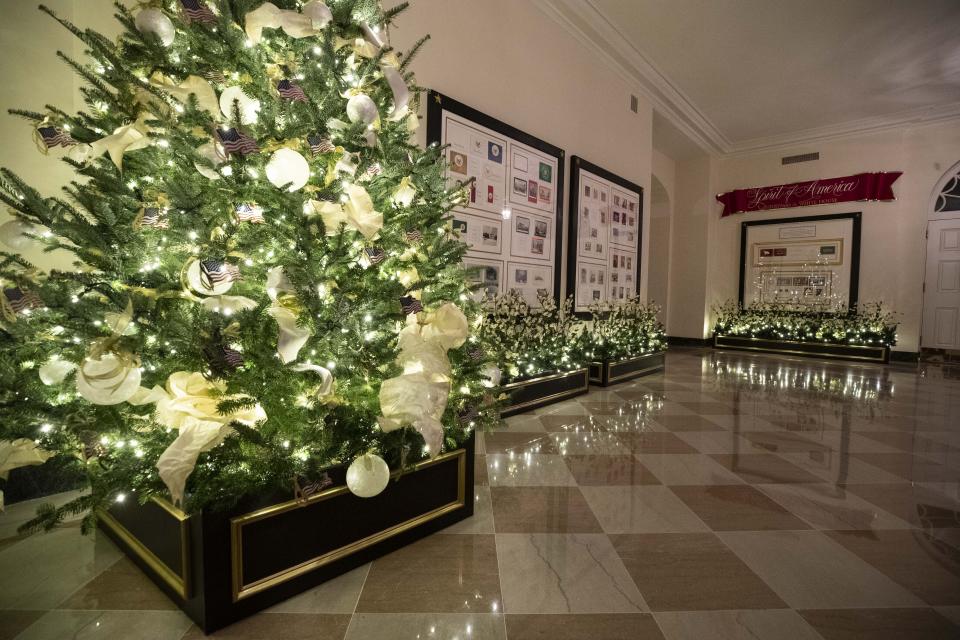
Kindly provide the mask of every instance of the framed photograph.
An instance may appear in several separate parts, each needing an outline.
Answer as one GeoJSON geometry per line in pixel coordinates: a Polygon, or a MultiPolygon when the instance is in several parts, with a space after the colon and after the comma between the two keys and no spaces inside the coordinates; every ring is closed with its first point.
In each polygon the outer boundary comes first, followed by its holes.
{"type": "Polygon", "coordinates": [[[641,283],[641,256],[643,220],[643,189],[638,185],[574,155],[571,159],[571,181],[569,193],[571,211],[582,211],[582,215],[571,216],[568,234],[568,293],[574,297],[574,312],[580,316],[586,316],[592,302],[625,300],[636,290],[636,286],[625,286],[621,283],[641,283]],[[587,283],[576,277],[579,272],[589,274],[587,283]],[[609,290],[603,283],[609,283],[609,290]]]}
{"type": "Polygon", "coordinates": [[[760,304],[778,304],[797,311],[832,311],[854,307],[858,302],[861,229],[861,212],[749,221],[741,223],[739,302],[745,308],[760,304]]]}
{"type": "MultiPolygon", "coordinates": [[[[537,302],[537,290],[550,290],[559,304],[562,245],[562,224],[565,152],[559,148],[436,91],[429,91],[427,98],[427,142],[446,146],[447,180],[450,185],[469,183],[467,199],[452,211],[453,226],[468,247],[464,262],[497,259],[504,266],[496,270],[497,284],[502,293],[511,288],[521,290],[530,302],[537,302]],[[513,220],[504,220],[502,213],[507,206],[512,210],[513,220]],[[525,264],[521,269],[510,268],[510,264],[525,264]],[[519,258],[524,263],[512,263],[519,258]]],[[[602,249],[608,238],[601,235],[593,245],[602,249]]]]}

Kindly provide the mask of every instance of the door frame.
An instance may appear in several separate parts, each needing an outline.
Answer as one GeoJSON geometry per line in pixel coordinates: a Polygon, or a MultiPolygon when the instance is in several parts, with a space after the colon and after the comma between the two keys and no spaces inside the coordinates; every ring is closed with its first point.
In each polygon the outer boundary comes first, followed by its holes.
{"type": "Polygon", "coordinates": [[[937,181],[929,199],[927,210],[927,220],[924,228],[925,234],[923,246],[921,292],[921,317],[918,340],[918,347],[921,352],[925,349],[934,350],[936,347],[924,347],[923,343],[927,296],[926,291],[926,281],[929,244],[929,226],[931,222],[946,220],[960,220],[960,211],[948,211],[938,215],[934,210],[939,197],[947,183],[960,173],[960,160],[949,168],[937,181]]]}

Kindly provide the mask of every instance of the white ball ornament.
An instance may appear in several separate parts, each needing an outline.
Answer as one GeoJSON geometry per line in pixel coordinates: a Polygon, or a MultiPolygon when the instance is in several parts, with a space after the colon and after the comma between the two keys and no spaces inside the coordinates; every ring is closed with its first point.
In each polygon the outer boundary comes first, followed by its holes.
{"type": "Polygon", "coordinates": [[[368,125],[373,123],[378,119],[379,115],[376,104],[367,94],[357,94],[348,100],[346,109],[349,120],[354,123],[361,122],[368,125]]]}
{"type": "Polygon", "coordinates": [[[175,27],[171,21],[161,10],[154,8],[147,8],[139,11],[135,18],[135,25],[139,32],[143,34],[151,34],[159,38],[163,46],[168,47],[173,43],[176,31],[175,27]]]}
{"type": "Polygon", "coordinates": [[[384,490],[389,482],[390,472],[388,465],[381,457],[371,453],[367,453],[355,459],[348,468],[346,478],[347,487],[355,495],[362,498],[366,498],[376,496],[384,490]]]}
{"type": "Polygon", "coordinates": [[[302,14],[311,18],[314,28],[324,28],[332,19],[332,13],[328,6],[320,0],[312,0],[304,5],[302,9],[302,14]]]}
{"type": "Polygon", "coordinates": [[[78,393],[91,403],[98,405],[114,405],[125,401],[132,397],[139,389],[141,380],[140,368],[131,360],[124,360],[113,354],[104,354],[97,360],[88,358],[79,369],[76,378],[76,388],[78,393]]]}
{"type": "Polygon", "coordinates": [[[252,124],[256,122],[261,105],[259,101],[249,96],[238,86],[232,86],[225,89],[220,95],[219,102],[222,113],[228,118],[233,118],[234,101],[238,103],[240,119],[241,124],[252,124]]]}
{"type": "Polygon", "coordinates": [[[0,240],[6,245],[11,248],[19,250],[25,249],[33,246],[37,244],[36,240],[25,235],[28,233],[37,234],[38,228],[25,221],[18,219],[13,219],[0,226],[0,240]]]}
{"type": "Polygon", "coordinates": [[[186,271],[186,280],[190,289],[198,294],[206,296],[212,296],[221,295],[229,291],[233,287],[234,280],[230,278],[223,279],[219,281],[214,281],[203,273],[201,262],[195,258],[190,261],[186,271]]]}
{"type": "Polygon", "coordinates": [[[306,185],[310,177],[310,167],[303,155],[289,148],[281,148],[272,155],[265,168],[265,172],[269,181],[278,188],[288,184],[287,190],[291,192],[299,190],[306,185]]]}

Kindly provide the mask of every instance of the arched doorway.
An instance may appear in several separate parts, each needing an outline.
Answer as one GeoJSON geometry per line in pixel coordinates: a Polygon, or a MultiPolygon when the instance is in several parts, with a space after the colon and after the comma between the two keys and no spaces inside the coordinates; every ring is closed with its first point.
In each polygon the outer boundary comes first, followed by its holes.
{"type": "Polygon", "coordinates": [[[929,213],[924,287],[923,320],[921,335],[921,347],[926,350],[960,351],[960,163],[956,163],[939,181],[933,195],[933,202],[929,213]]]}

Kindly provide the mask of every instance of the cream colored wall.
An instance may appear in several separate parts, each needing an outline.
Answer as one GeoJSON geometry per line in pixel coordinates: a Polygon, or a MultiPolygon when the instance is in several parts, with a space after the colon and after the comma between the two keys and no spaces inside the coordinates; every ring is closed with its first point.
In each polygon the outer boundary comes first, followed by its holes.
{"type": "MultiPolygon", "coordinates": [[[[924,276],[925,234],[932,192],[942,175],[960,159],[960,122],[954,122],[897,130],[742,157],[723,158],[717,161],[717,193],[735,189],[849,175],[869,171],[903,171],[904,175],[894,184],[895,202],[855,202],[733,215],[721,220],[719,203],[711,203],[709,242],[710,253],[707,304],[717,303],[737,297],[740,225],[742,221],[858,211],[863,212],[860,277],[860,301],[884,301],[901,314],[898,351],[918,351],[922,315],[922,288],[924,276]],[[782,166],[780,157],[819,150],[820,161],[782,166]]],[[[690,307],[685,311],[695,315],[699,309],[690,307]]]]}
{"type": "Polygon", "coordinates": [[[650,220],[650,257],[648,265],[648,300],[660,304],[661,310],[658,317],[664,325],[669,326],[669,299],[670,295],[669,278],[673,218],[673,204],[675,195],[676,164],[673,159],[653,148],[652,157],[652,174],[650,220]]]}
{"type": "MultiPolygon", "coordinates": [[[[82,104],[77,76],[55,55],[59,50],[76,59],[82,59],[84,47],[80,41],[46,14],[39,11],[35,2],[17,2],[17,10],[7,10],[0,25],[0,50],[8,53],[0,58],[0,136],[0,166],[11,170],[45,195],[56,195],[61,187],[69,181],[73,174],[72,168],[57,159],[62,153],[56,150],[46,156],[38,151],[33,140],[30,122],[6,113],[11,108],[22,108],[43,112],[45,105],[50,104],[69,112],[77,111],[82,104]]],[[[82,27],[90,27],[109,35],[116,34],[112,0],[45,0],[45,4],[60,16],[82,27]]],[[[38,251],[28,251],[23,254],[42,268],[65,267],[69,265],[68,254],[50,256],[38,251]]],[[[5,208],[0,213],[0,223],[7,222],[9,215],[5,208]]]]}
{"type": "MultiPolygon", "coordinates": [[[[592,53],[529,2],[513,0],[414,0],[390,33],[393,45],[403,51],[425,32],[433,37],[413,64],[420,86],[432,88],[565,150],[568,161],[564,194],[564,261],[566,265],[567,209],[570,156],[579,156],[644,187],[643,266],[639,294],[646,297],[648,277],[652,114],[651,106],[641,98],[639,115],[629,111],[630,88],[592,53]]],[[[421,128],[421,140],[425,139],[425,131],[421,128]]]]}

